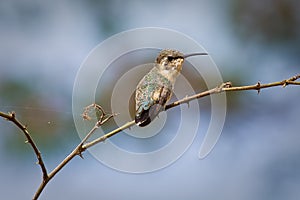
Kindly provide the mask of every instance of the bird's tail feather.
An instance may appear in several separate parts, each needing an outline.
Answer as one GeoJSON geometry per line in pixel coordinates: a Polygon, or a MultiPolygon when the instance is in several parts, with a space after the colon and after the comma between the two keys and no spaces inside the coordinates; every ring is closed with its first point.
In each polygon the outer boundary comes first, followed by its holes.
{"type": "Polygon", "coordinates": [[[135,122],[138,126],[143,127],[147,125],[152,121],[153,121],[156,116],[163,110],[163,106],[160,104],[156,104],[150,107],[150,109],[144,110],[142,110],[139,114],[135,116],[135,122]]]}

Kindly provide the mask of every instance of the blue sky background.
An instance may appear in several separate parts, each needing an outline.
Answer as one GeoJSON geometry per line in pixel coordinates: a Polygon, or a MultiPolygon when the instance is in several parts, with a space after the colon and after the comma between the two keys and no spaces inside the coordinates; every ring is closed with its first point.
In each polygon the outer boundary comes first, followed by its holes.
{"type": "MultiPolygon", "coordinates": [[[[93,48],[108,37],[125,30],[141,27],[154,26],[173,29],[188,35],[204,46],[216,63],[225,81],[229,80],[236,84],[253,84],[259,81],[263,83],[281,80],[300,73],[300,36],[300,7],[298,1],[252,1],[248,0],[242,1],[233,0],[225,1],[108,1],[31,1],[4,0],[0,2],[0,111],[16,111],[22,122],[28,125],[31,132],[42,152],[48,169],[52,169],[80,142],[72,121],[72,91],[76,73],[84,59],[93,48]]],[[[220,139],[211,154],[203,160],[199,160],[197,156],[203,136],[197,136],[193,144],[183,156],[171,166],[157,172],[139,175],[122,173],[106,167],[93,158],[87,151],[84,155],[86,159],[75,158],[47,186],[40,199],[126,199],[265,199],[284,199],[295,200],[299,198],[300,174],[299,87],[288,87],[283,89],[279,87],[262,90],[258,96],[253,90],[228,95],[228,110],[225,125],[220,139]]],[[[30,199],[39,185],[41,178],[39,166],[35,165],[35,158],[29,146],[24,144],[24,139],[16,127],[4,120],[0,120],[0,194],[5,199],[30,199]]]]}

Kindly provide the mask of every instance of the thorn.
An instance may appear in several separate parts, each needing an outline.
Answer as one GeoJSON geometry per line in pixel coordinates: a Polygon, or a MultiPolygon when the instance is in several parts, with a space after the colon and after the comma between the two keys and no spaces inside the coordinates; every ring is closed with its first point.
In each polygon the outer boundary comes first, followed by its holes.
{"type": "Polygon", "coordinates": [[[30,142],[27,140],[25,140],[25,144],[28,144],[30,142]]]}
{"type": "Polygon", "coordinates": [[[81,151],[78,155],[83,159],[85,158],[83,156],[81,151]]]}
{"type": "Polygon", "coordinates": [[[103,140],[103,144],[104,144],[108,143],[106,142],[107,138],[106,136],[103,140]]]}
{"type": "Polygon", "coordinates": [[[10,114],[12,118],[15,118],[16,114],[14,111],[8,113],[10,114]]]}
{"type": "MultiPolygon", "coordinates": [[[[186,95],[183,99],[183,100],[187,100],[188,99],[188,95],[186,95]]],[[[188,108],[190,107],[189,101],[184,102],[187,104],[188,108]]]]}
{"type": "Polygon", "coordinates": [[[259,81],[258,81],[256,85],[257,89],[257,94],[259,94],[261,89],[260,87],[261,85],[259,81]]]}
{"type": "MultiPolygon", "coordinates": [[[[190,102],[189,101],[185,102],[187,103],[188,108],[190,108],[190,102]]],[[[185,99],[188,99],[188,95],[187,96],[186,94],[185,99]]]]}
{"type": "Polygon", "coordinates": [[[228,88],[232,87],[232,83],[230,82],[226,82],[223,86],[223,88],[228,88]]]}
{"type": "Polygon", "coordinates": [[[113,117],[117,116],[121,113],[113,113],[112,116],[113,117]]]}
{"type": "Polygon", "coordinates": [[[287,85],[287,80],[284,80],[283,82],[283,86],[281,87],[285,88],[287,85]]]}

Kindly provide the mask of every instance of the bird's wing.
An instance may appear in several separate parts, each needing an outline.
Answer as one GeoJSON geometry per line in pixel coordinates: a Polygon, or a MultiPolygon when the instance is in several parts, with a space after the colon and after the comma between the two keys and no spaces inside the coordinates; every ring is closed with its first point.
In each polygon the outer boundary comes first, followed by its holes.
{"type": "Polygon", "coordinates": [[[135,119],[137,125],[141,126],[145,126],[149,124],[164,108],[166,104],[166,103],[170,98],[172,94],[172,92],[170,88],[162,86],[155,84],[149,84],[147,85],[141,89],[137,89],[137,100],[136,98],[137,103],[137,107],[135,119]],[[151,91],[148,95],[145,95],[145,92],[146,91],[151,91]],[[145,91],[143,91],[142,90],[143,88],[145,91]]]}

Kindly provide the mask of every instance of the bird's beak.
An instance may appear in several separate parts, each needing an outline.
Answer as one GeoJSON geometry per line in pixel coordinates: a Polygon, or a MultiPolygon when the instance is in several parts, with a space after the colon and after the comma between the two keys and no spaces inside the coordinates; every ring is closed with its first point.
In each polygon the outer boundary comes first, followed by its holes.
{"type": "Polygon", "coordinates": [[[182,57],[184,58],[191,57],[191,56],[204,55],[209,55],[206,53],[189,53],[191,54],[186,54],[182,57]]]}

